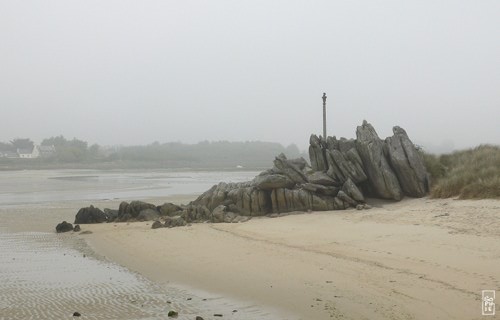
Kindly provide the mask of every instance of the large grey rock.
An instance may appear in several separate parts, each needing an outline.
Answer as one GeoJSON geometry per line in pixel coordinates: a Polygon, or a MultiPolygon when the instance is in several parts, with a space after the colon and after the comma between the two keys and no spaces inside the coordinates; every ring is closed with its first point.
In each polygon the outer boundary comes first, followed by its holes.
{"type": "Polygon", "coordinates": [[[304,189],[282,189],[274,189],[271,194],[273,213],[280,213],[296,211],[302,211],[313,210],[317,211],[332,210],[334,209],[333,201],[334,197],[324,195],[316,194],[304,189]]]}
{"type": "Polygon", "coordinates": [[[119,209],[118,212],[118,220],[120,221],[124,221],[124,217],[129,216],[134,219],[136,219],[139,214],[142,210],[149,209],[151,209],[157,211],[157,207],[155,205],[141,201],[133,201],[129,203],[125,202],[120,203],[119,209]]]}
{"type": "Polygon", "coordinates": [[[180,216],[176,216],[172,217],[168,216],[166,217],[165,218],[164,227],[171,228],[175,227],[186,226],[187,224],[187,222],[180,216]]]}
{"type": "Polygon", "coordinates": [[[159,218],[159,214],[158,211],[151,209],[144,209],[138,214],[137,219],[137,220],[142,221],[150,221],[155,220],[159,218]]]}
{"type": "Polygon", "coordinates": [[[344,192],[342,190],[338,192],[337,197],[339,199],[353,207],[356,207],[358,203],[344,192]]]}
{"type": "Polygon", "coordinates": [[[384,143],[378,136],[372,125],[364,121],[362,126],[357,127],[356,136],[357,134],[356,148],[363,163],[365,171],[369,179],[372,189],[376,196],[387,199],[401,200],[403,194],[398,180],[394,172],[391,168],[384,154],[384,143]]]}
{"type": "Polygon", "coordinates": [[[293,162],[288,160],[284,155],[279,155],[281,156],[276,157],[274,161],[274,166],[295,183],[299,184],[307,182],[307,178],[300,168],[296,166],[293,162]]]}
{"type": "Polygon", "coordinates": [[[364,202],[365,200],[363,195],[359,188],[354,183],[351,179],[348,179],[344,184],[342,188],[342,191],[349,196],[349,197],[358,202],[364,202]]]}
{"type": "Polygon", "coordinates": [[[61,222],[62,223],[57,224],[56,228],[56,232],[58,233],[62,233],[66,232],[73,231],[73,226],[72,224],[65,221],[61,222]]]}
{"type": "Polygon", "coordinates": [[[341,180],[342,183],[349,179],[356,183],[360,183],[366,181],[367,177],[364,171],[362,161],[356,149],[351,149],[342,152],[338,150],[327,150],[327,157],[329,164],[329,169],[328,174],[335,178],[337,180],[341,180]]]}
{"type": "Polygon", "coordinates": [[[387,150],[390,163],[396,174],[403,190],[406,195],[413,197],[422,197],[426,195],[428,191],[428,175],[423,162],[414,145],[409,138],[405,130],[397,126],[393,128],[394,135],[386,139],[387,150]]]}
{"type": "Polygon", "coordinates": [[[212,217],[211,221],[215,223],[219,223],[224,222],[227,207],[223,205],[219,205],[219,206],[215,208],[212,212],[212,217]]]}
{"type": "Polygon", "coordinates": [[[156,229],[164,227],[164,225],[159,221],[157,220],[153,222],[151,227],[152,229],[156,229]]]}
{"type": "Polygon", "coordinates": [[[97,208],[91,205],[90,207],[85,207],[80,209],[77,213],[75,217],[75,224],[85,224],[100,223],[108,221],[108,217],[104,212],[97,208]]]}
{"type": "Polygon", "coordinates": [[[292,188],[295,184],[291,179],[284,175],[278,174],[266,174],[264,175],[260,175],[254,178],[253,182],[258,189],[265,190],[270,190],[278,188],[292,188]]]}
{"type": "Polygon", "coordinates": [[[195,204],[191,203],[185,207],[181,216],[187,222],[199,222],[210,221],[211,217],[211,211],[204,205],[195,204]]]}
{"type": "Polygon", "coordinates": [[[172,216],[179,215],[179,212],[183,210],[182,207],[179,206],[172,203],[165,203],[162,205],[157,207],[157,209],[160,215],[165,216],[172,216]]]}
{"type": "Polygon", "coordinates": [[[318,171],[313,171],[307,175],[307,178],[310,183],[322,185],[327,186],[333,186],[337,184],[336,181],[324,172],[318,171]]]}
{"type": "Polygon", "coordinates": [[[306,183],[301,185],[301,188],[310,192],[325,195],[334,196],[338,193],[339,189],[338,187],[331,186],[327,186],[316,184],[310,183],[306,183]]]}
{"type": "Polygon", "coordinates": [[[203,194],[190,204],[192,205],[199,206],[205,206],[210,212],[220,205],[224,205],[231,209],[230,211],[239,213],[240,215],[253,216],[266,215],[271,209],[270,191],[258,189],[253,182],[245,182],[241,183],[220,183],[203,194]]]}
{"type": "Polygon", "coordinates": [[[118,216],[118,210],[106,208],[103,209],[105,210],[103,210],[107,218],[110,222],[115,220],[118,216]]]}
{"type": "Polygon", "coordinates": [[[314,171],[328,171],[328,166],[325,155],[323,143],[321,139],[313,133],[310,137],[309,155],[311,163],[311,166],[314,171]]]}

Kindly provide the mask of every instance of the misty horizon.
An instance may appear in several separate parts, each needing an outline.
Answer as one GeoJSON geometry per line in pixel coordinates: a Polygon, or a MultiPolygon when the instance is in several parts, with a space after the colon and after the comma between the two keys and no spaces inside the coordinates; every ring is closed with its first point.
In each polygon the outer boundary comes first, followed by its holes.
{"type": "Polygon", "coordinates": [[[355,130],[365,119],[373,125],[382,139],[392,135],[392,126],[402,126],[414,142],[431,152],[445,152],[473,147],[482,144],[500,144],[499,110],[500,106],[500,44],[497,33],[500,28],[500,3],[496,1],[430,1],[408,2],[387,1],[317,2],[291,2],[169,1],[84,1],[69,2],[3,1],[0,6],[0,107],[6,119],[0,127],[0,142],[19,138],[29,138],[39,143],[42,139],[60,135],[106,146],[177,142],[193,144],[203,141],[258,141],[277,142],[285,146],[296,144],[301,151],[307,150],[310,134],[322,133],[322,92],[327,94],[327,133],[331,136],[355,138],[355,130]]]}

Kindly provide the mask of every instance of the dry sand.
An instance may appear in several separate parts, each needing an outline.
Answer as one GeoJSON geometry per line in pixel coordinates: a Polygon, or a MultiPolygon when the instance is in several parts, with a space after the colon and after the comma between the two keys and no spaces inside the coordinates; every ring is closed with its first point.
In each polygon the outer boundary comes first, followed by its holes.
{"type": "Polygon", "coordinates": [[[152,230],[149,223],[118,223],[83,226],[83,230],[91,230],[93,234],[81,235],[97,252],[161,284],[186,285],[264,305],[269,305],[286,310],[302,319],[481,319],[481,289],[500,289],[500,200],[459,201],[425,199],[407,199],[397,203],[373,201],[374,209],[359,211],[355,210],[308,213],[275,218],[255,218],[243,224],[196,224],[186,227],[152,230]]]}

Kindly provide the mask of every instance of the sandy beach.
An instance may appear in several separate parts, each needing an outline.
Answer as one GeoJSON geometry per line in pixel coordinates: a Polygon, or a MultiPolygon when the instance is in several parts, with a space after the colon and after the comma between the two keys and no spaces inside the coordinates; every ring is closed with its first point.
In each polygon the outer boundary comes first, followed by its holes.
{"type": "MultiPolygon", "coordinates": [[[[133,191],[133,198],[160,205],[166,201],[184,205],[196,197],[196,193],[140,198],[143,181],[136,183],[138,175],[145,181],[159,173],[135,173],[124,179],[115,179],[115,174],[101,173],[100,187],[105,193],[95,193],[95,180],[73,178],[74,172],[40,172],[37,177],[30,173],[15,173],[26,177],[26,191],[9,194],[12,189],[8,179],[4,180],[3,197],[13,202],[0,206],[0,319],[49,319],[70,317],[73,311],[82,312],[82,319],[163,319],[170,309],[179,310],[179,319],[194,319],[197,314],[207,319],[219,319],[214,314],[222,314],[226,319],[481,319],[481,290],[500,289],[500,200],[406,199],[398,203],[369,199],[373,209],[302,213],[273,218],[263,217],[236,224],[199,224],[169,229],[151,229],[151,222],[82,225],[82,230],[93,233],[54,234],[54,225],[62,220],[73,221],[78,208],[92,204],[100,208],[117,208],[120,202],[133,191]],[[46,179],[52,177],[69,176],[72,180],[64,180],[46,179]],[[71,191],[58,196],[67,183],[71,191]],[[34,193],[28,187],[44,191],[34,193]]],[[[204,187],[197,184],[198,176],[194,176],[192,190],[204,187]]],[[[163,184],[170,179],[170,173],[158,182],[163,184]]],[[[76,172],[86,178],[88,172],[76,172]]]]}
{"type": "Polygon", "coordinates": [[[85,225],[82,229],[93,231],[88,235],[82,235],[98,253],[160,284],[188,286],[286,310],[301,319],[481,319],[481,289],[500,289],[500,200],[437,200],[425,199],[408,199],[395,203],[372,200],[374,209],[306,213],[274,218],[255,218],[246,223],[234,224],[195,224],[185,227],[151,230],[149,222],[85,225]]]}

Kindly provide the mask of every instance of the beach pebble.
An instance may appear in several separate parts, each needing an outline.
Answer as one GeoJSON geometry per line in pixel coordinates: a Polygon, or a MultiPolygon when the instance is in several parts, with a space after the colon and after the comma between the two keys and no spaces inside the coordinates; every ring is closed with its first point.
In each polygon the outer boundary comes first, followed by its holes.
{"type": "Polygon", "coordinates": [[[79,317],[82,315],[78,312],[74,312],[73,315],[73,317],[79,317]]]}
{"type": "Polygon", "coordinates": [[[178,316],[178,312],[172,310],[168,312],[168,317],[171,317],[176,318],[178,316]]]}
{"type": "Polygon", "coordinates": [[[204,318],[200,316],[196,316],[195,320],[204,320],[204,318]]]}
{"type": "Polygon", "coordinates": [[[223,317],[223,315],[221,314],[214,314],[214,317],[223,317]]]}
{"type": "Polygon", "coordinates": [[[160,221],[156,220],[157,221],[154,221],[151,228],[153,229],[162,228],[163,226],[163,225],[160,221]]]}

